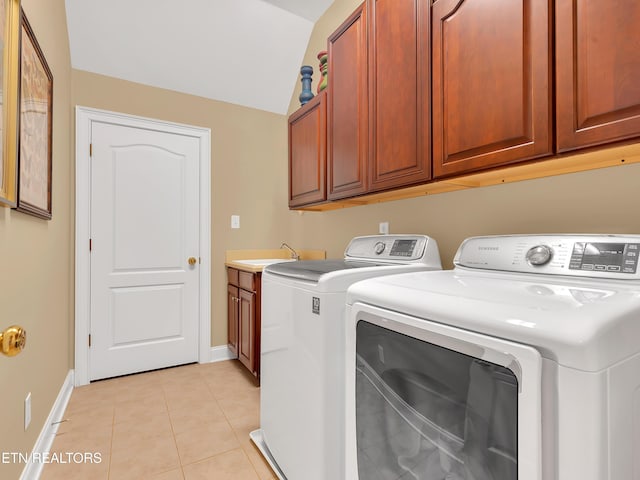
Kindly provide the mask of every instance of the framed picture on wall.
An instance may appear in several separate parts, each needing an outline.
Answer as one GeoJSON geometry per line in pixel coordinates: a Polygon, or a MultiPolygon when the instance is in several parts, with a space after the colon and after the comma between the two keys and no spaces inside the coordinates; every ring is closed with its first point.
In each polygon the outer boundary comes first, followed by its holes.
{"type": "Polygon", "coordinates": [[[20,36],[20,74],[18,184],[18,197],[17,210],[50,220],[52,216],[52,194],[51,190],[52,170],[52,117],[53,95],[53,77],[45,58],[31,27],[22,10],[20,36]]]}
{"type": "Polygon", "coordinates": [[[20,4],[19,0],[0,0],[0,122],[0,206],[16,207],[17,191],[18,101],[19,77],[19,61],[20,4]]]}

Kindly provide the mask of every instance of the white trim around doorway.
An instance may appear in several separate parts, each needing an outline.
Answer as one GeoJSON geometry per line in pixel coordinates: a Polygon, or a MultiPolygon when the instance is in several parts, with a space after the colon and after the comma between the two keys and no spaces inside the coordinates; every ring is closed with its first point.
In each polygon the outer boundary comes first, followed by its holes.
{"type": "Polygon", "coordinates": [[[154,128],[161,131],[196,137],[200,140],[200,232],[199,236],[201,261],[199,271],[200,288],[198,358],[199,363],[207,363],[211,361],[211,203],[211,134],[210,129],[79,106],[76,106],[76,168],[75,223],[76,227],[75,246],[75,386],[85,385],[89,383],[89,348],[88,344],[90,321],[90,262],[89,245],[91,218],[90,197],[91,173],[89,160],[92,122],[110,123],[138,128],[154,128]]]}

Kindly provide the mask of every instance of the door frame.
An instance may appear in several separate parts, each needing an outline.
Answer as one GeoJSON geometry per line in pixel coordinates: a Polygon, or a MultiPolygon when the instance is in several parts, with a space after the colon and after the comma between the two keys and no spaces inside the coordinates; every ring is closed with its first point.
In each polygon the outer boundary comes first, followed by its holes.
{"type": "Polygon", "coordinates": [[[75,224],[76,228],[75,243],[75,386],[85,385],[89,383],[89,347],[88,343],[90,324],[90,286],[91,280],[89,243],[91,219],[91,175],[90,160],[91,126],[93,122],[108,123],[137,128],[143,128],[199,138],[200,148],[199,168],[200,182],[199,203],[200,207],[199,226],[199,300],[198,359],[199,363],[208,363],[211,359],[211,180],[211,129],[192,126],[132,115],[80,106],[75,106],[76,117],[75,224]]]}

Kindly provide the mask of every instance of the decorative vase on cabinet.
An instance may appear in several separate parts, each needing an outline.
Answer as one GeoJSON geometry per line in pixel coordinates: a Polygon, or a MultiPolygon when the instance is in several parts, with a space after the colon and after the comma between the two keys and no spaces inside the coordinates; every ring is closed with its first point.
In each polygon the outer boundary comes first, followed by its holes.
{"type": "Polygon", "coordinates": [[[304,105],[310,100],[314,97],[311,88],[313,69],[311,66],[305,66],[302,66],[300,71],[302,76],[301,80],[302,84],[302,91],[299,98],[301,105],[304,105]]]}

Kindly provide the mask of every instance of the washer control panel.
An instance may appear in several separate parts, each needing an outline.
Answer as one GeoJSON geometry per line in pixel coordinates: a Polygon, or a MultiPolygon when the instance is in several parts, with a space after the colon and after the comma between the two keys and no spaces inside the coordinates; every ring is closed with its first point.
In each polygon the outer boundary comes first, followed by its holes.
{"type": "Polygon", "coordinates": [[[397,263],[424,262],[425,258],[439,257],[436,241],[424,235],[374,235],[372,236],[355,237],[348,246],[345,252],[345,260],[378,261],[384,263],[397,263]]]}
{"type": "Polygon", "coordinates": [[[640,235],[540,235],[522,236],[471,237],[462,243],[454,259],[454,265],[461,267],[527,273],[534,273],[624,279],[640,279],[640,273],[638,269],[638,256],[640,256],[640,235]]]}

